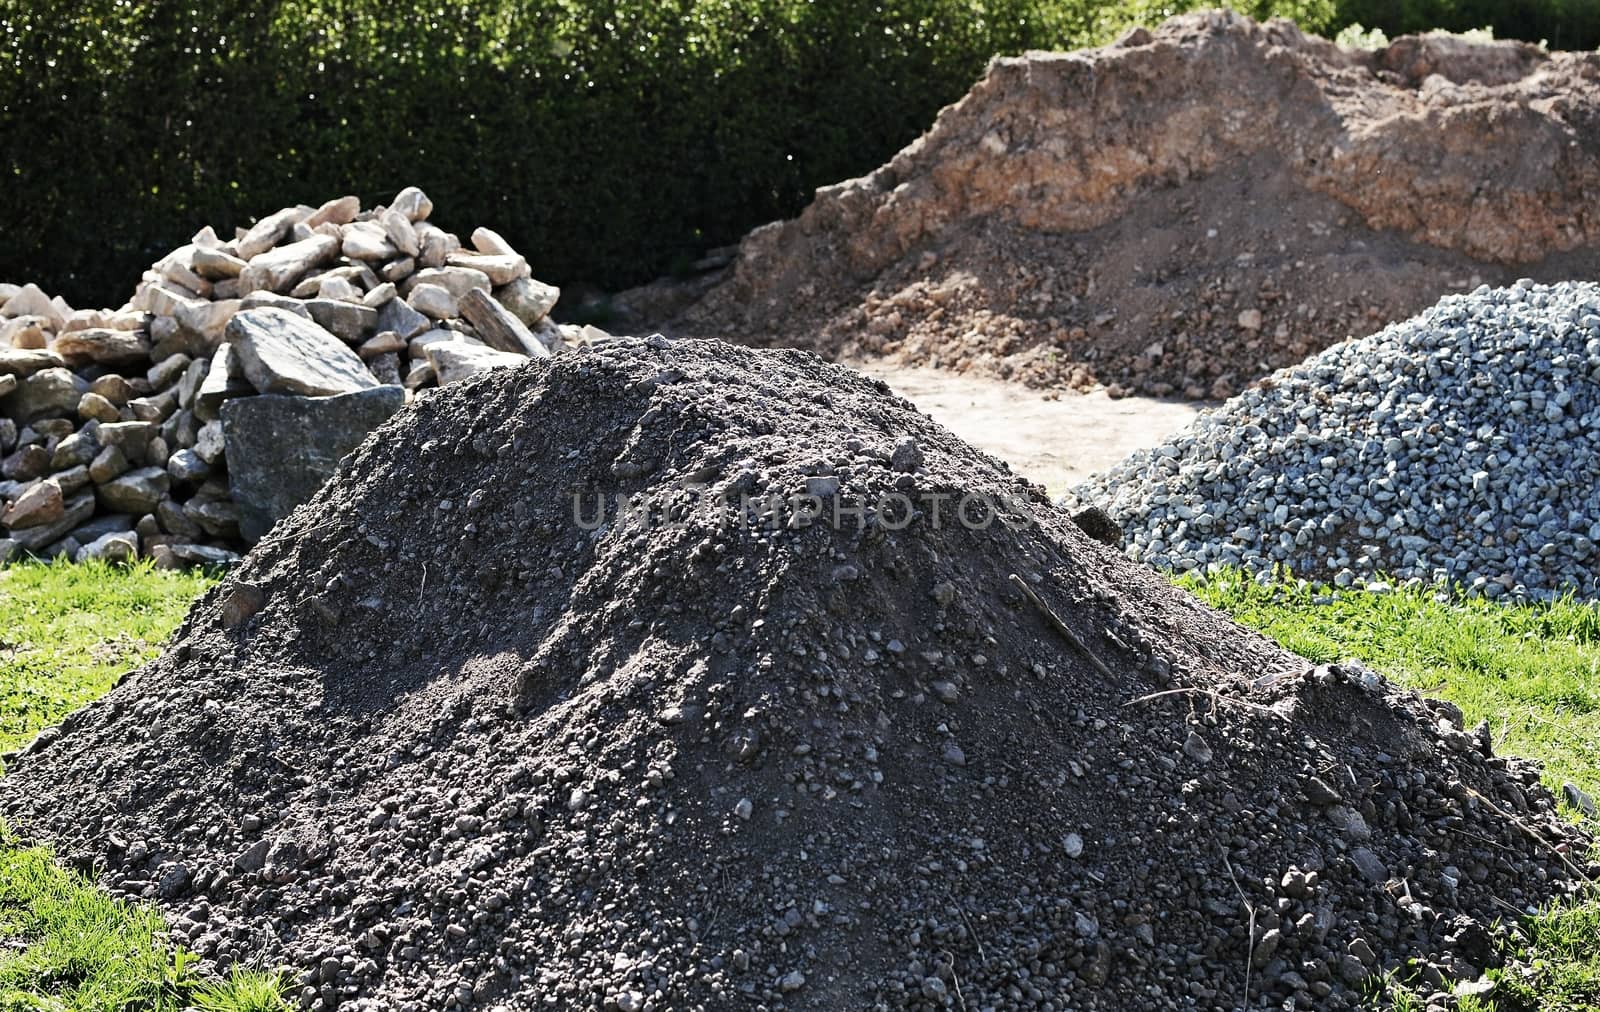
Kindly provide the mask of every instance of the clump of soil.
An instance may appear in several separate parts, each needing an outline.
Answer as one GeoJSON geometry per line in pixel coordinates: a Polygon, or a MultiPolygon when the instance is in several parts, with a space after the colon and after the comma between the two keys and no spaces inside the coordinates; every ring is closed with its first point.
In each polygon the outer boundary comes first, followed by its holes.
{"type": "Polygon", "coordinates": [[[1343,50],[1279,20],[1260,25],[1226,11],[1188,14],[1099,50],[998,59],[969,95],[942,113],[928,133],[872,174],[821,190],[799,218],[751,232],[727,271],[686,285],[667,283],[624,294],[617,303],[632,319],[675,334],[809,348],[838,359],[875,359],[980,372],[1039,386],[1083,389],[1098,384],[1160,396],[1224,397],[1331,344],[1413,315],[1447,293],[1529,277],[1554,281],[1596,275],[1600,263],[1600,54],[1547,53],[1522,42],[1473,43],[1443,35],[1402,38],[1377,52],[1343,50]]]}
{"type": "Polygon", "coordinates": [[[392,420],[195,608],[164,656],[44,738],[0,784],[0,814],[121,892],[160,903],[180,936],[219,965],[259,958],[293,967],[296,995],[308,1008],[786,1009],[1356,1007],[1369,978],[1403,967],[1439,987],[1447,975],[1473,977],[1496,956],[1489,925],[1567,894],[1585,873],[1586,838],[1560,819],[1534,765],[1491,756],[1489,733],[1354,666],[1313,667],[1228,621],[1082,533],[1033,488],[863,377],[804,353],[655,339],[614,341],[429,393],[392,420]],[[625,495],[637,509],[599,518],[591,494],[625,495]],[[741,505],[744,524],[705,505],[708,494],[741,505]]]}

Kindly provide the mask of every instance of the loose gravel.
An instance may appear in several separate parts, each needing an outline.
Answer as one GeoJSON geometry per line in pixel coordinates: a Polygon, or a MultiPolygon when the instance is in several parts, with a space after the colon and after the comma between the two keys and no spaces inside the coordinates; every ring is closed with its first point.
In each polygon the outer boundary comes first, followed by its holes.
{"type": "Polygon", "coordinates": [[[179,938],[217,967],[252,961],[288,965],[296,1001],[321,1010],[1127,1009],[1356,1008],[1369,981],[1394,968],[1436,990],[1493,962],[1495,923],[1569,895],[1588,868],[1589,839],[1561,819],[1533,764],[1492,756],[1489,733],[1354,666],[1310,667],[1085,536],[1044,495],[863,377],[806,354],[657,339],[615,341],[432,392],[391,420],[195,608],[165,654],[20,757],[0,784],[0,815],[118,892],[159,904],[179,938]],[[694,505],[699,487],[734,501],[808,495],[841,507],[837,524],[752,505],[747,524],[694,505]],[[625,494],[647,508],[598,520],[591,498],[575,517],[571,493],[625,494]],[[968,493],[1002,505],[1003,524],[968,506],[968,493]],[[918,518],[889,502],[891,494],[922,504],[918,518]]]}
{"type": "Polygon", "coordinates": [[[1265,579],[1284,566],[1300,577],[1341,586],[1447,582],[1490,598],[1543,599],[1569,592],[1589,599],[1600,595],[1600,287],[1589,282],[1542,286],[1526,282],[1449,297],[1421,314],[1370,336],[1330,348],[1214,409],[1165,443],[1083,483],[1063,500],[1069,506],[1098,505],[1124,530],[1127,555],[1165,570],[1245,567],[1265,579]]]}

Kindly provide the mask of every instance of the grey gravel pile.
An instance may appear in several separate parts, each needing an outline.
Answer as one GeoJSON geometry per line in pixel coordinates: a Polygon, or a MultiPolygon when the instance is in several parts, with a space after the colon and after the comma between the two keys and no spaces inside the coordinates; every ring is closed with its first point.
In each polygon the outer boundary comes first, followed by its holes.
{"type": "Polygon", "coordinates": [[[1425,585],[1446,581],[1490,597],[1544,599],[1566,592],[1595,598],[1600,586],[1600,286],[1586,282],[1544,286],[1521,280],[1515,286],[1448,297],[1415,318],[1329,349],[1207,413],[1163,445],[1141,452],[1069,493],[1065,506],[1099,506],[1124,530],[1127,555],[1162,569],[1190,570],[1240,566],[1265,578],[1280,566],[1313,581],[1380,588],[1392,579],[1425,585]]]}

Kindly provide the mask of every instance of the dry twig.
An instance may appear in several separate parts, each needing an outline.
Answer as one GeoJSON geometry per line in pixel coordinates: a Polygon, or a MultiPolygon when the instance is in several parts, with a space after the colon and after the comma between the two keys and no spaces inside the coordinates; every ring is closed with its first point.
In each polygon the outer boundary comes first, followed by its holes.
{"type": "Polygon", "coordinates": [[[1229,856],[1225,850],[1223,855],[1226,868],[1239,896],[1248,916],[1247,935],[1249,940],[1245,973],[1244,993],[1241,1008],[1248,1008],[1250,1004],[1250,989],[1254,955],[1256,919],[1256,912],[1240,885],[1233,868],[1229,856]]]}
{"type": "Polygon", "coordinates": [[[1124,707],[1176,695],[1203,695],[1220,704],[1232,704],[1259,711],[1284,720],[1290,720],[1287,716],[1269,707],[1249,701],[1226,696],[1212,690],[1190,687],[1185,687],[1157,692],[1134,698],[1123,704],[1124,707]]]}
{"type": "Polygon", "coordinates": [[[1481,793],[1469,786],[1463,784],[1464,789],[1471,795],[1484,803],[1497,815],[1509,821],[1530,838],[1556,856],[1578,879],[1591,886],[1595,884],[1591,878],[1570,861],[1566,855],[1541,834],[1511,813],[1497,805],[1481,793]]]}
{"type": "Polygon", "coordinates": [[[1056,612],[1047,605],[1020,575],[1014,573],[1008,578],[1018,586],[1029,600],[1049,621],[1056,631],[1082,654],[1107,680],[1115,677],[1111,671],[1065,623],[1056,612]]]}

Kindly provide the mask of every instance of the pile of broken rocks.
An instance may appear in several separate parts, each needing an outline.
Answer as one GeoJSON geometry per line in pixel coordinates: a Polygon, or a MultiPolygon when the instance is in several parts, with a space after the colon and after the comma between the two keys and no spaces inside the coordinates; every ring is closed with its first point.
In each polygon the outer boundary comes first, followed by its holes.
{"type": "Polygon", "coordinates": [[[585,336],[549,318],[560,291],[532,278],[527,260],[494,231],[478,228],[467,245],[429,220],[433,204],[421,190],[408,186],[388,205],[363,211],[356,196],[282,209],[225,241],[209,227],[150,267],[129,302],[118,310],[78,310],[30,285],[0,285],[0,565],[22,555],[120,561],[149,557],[160,565],[227,564],[319,486],[342,457],[418,391],[557,351],[585,336]]]}

